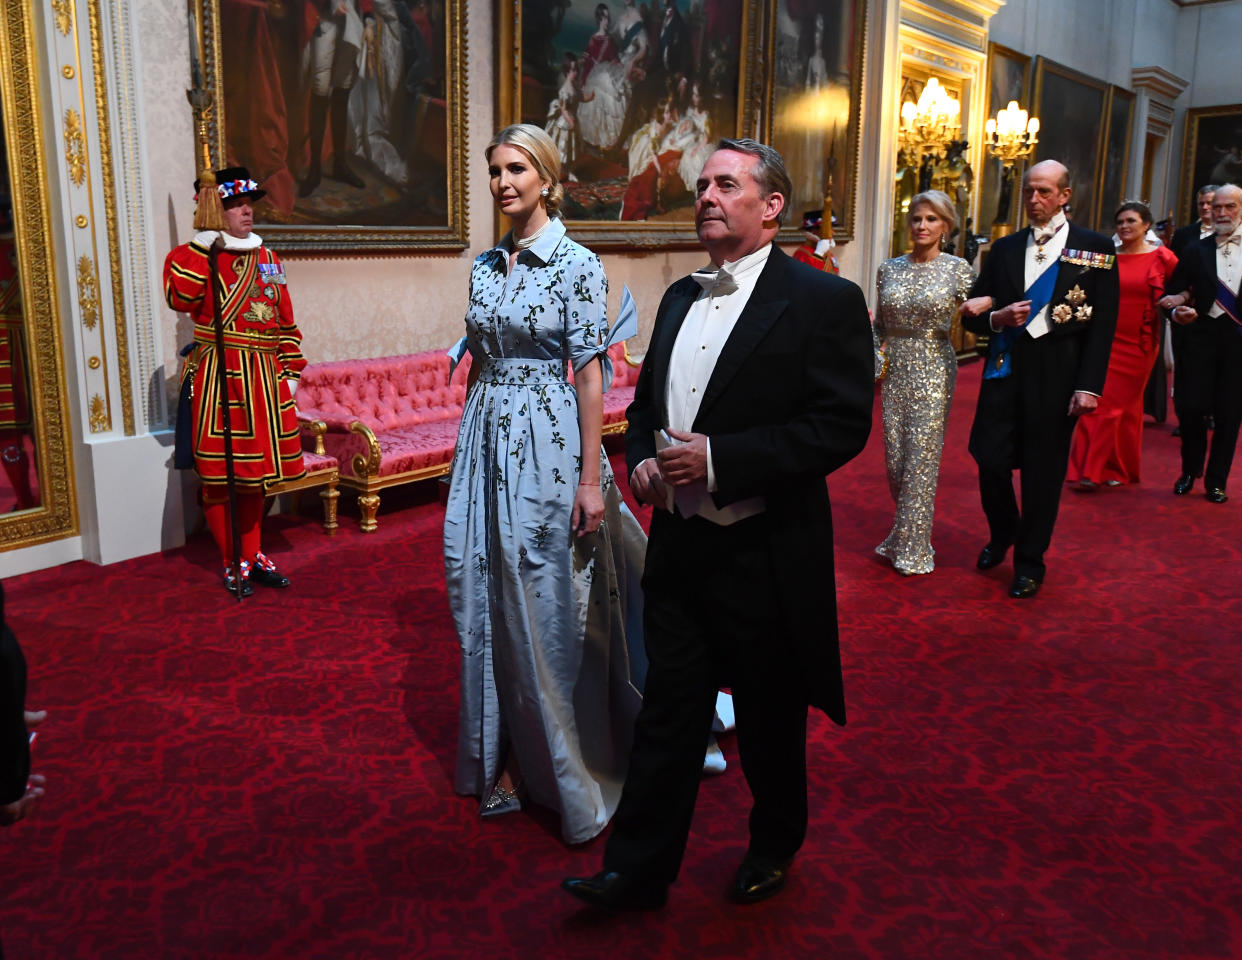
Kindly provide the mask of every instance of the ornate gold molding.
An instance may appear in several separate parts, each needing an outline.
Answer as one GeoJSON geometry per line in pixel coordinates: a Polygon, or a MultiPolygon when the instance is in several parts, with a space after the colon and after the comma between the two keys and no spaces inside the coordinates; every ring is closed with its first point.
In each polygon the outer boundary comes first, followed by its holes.
{"type": "Polygon", "coordinates": [[[73,20],[73,5],[72,0],[51,0],[51,6],[55,15],[56,25],[61,34],[67,36],[72,26],[73,20]]]}
{"type": "Polygon", "coordinates": [[[125,436],[135,435],[135,423],[129,352],[129,343],[117,220],[117,204],[111,145],[109,108],[99,12],[99,0],[89,0],[88,5],[101,174],[111,270],[111,281],[122,420],[125,436]]]}
{"type": "Polygon", "coordinates": [[[74,108],[65,111],[64,124],[65,156],[69,169],[70,177],[75,186],[82,186],[86,175],[86,153],[85,138],[80,114],[74,108]]]}
{"type": "Polygon", "coordinates": [[[102,397],[98,394],[94,394],[91,398],[89,406],[89,426],[92,433],[107,432],[112,428],[106,405],[102,397]]]}
{"type": "Polygon", "coordinates": [[[30,366],[34,417],[32,429],[38,453],[41,505],[34,509],[0,517],[0,551],[75,536],[79,532],[62,360],[56,270],[50,215],[48,168],[42,132],[42,109],[35,51],[35,9],[29,0],[0,0],[0,111],[7,141],[20,281],[30,366]]]}
{"type": "Polygon", "coordinates": [[[77,267],[78,301],[82,316],[82,323],[88,331],[94,331],[99,319],[99,290],[94,265],[90,258],[84,255],[79,258],[77,267]]]}

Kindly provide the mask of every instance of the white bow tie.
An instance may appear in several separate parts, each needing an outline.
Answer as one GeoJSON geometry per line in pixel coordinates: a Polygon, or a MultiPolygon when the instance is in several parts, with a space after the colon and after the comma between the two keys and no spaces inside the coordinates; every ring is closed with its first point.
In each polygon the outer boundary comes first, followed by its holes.
{"type": "Polygon", "coordinates": [[[1051,240],[1056,234],[1060,228],[1059,226],[1055,227],[1036,227],[1032,226],[1033,235],[1036,243],[1041,246],[1051,240]]]}
{"type": "Polygon", "coordinates": [[[700,285],[702,289],[710,294],[728,294],[737,290],[737,281],[728,270],[723,267],[717,270],[704,269],[696,271],[692,274],[693,279],[700,285]]]}

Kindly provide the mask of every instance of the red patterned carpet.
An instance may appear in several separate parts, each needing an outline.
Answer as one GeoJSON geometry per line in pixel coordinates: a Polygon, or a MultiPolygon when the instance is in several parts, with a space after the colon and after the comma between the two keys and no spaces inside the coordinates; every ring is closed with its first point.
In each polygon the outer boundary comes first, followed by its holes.
{"type": "Polygon", "coordinates": [[[1242,759],[1238,687],[1242,673],[1242,481],[1226,506],[1170,495],[1178,448],[1165,427],[1147,426],[1143,487],[1065,495],[1045,591],[1032,603],[1006,599],[1007,566],[982,576],[972,566],[985,531],[965,444],[980,368],[964,367],[950,427],[935,538],[939,568],[931,576],[903,579],[871,552],[891,522],[879,429],[865,454],[832,481],[850,726],[841,731],[817,716],[811,722],[812,832],[784,894],[755,908],[729,906],[723,892],[744,846],[747,793],[728,737],[729,771],[704,783],[685,867],[665,911],[615,919],[593,917],[555,888],[562,875],[595,871],[603,843],[565,849],[549,817],[536,812],[480,822],[473,801],[451,794],[458,661],[439,561],[441,513],[433,490],[386,497],[377,534],[360,535],[347,506],[339,536],[327,539],[310,516],[272,521],[267,546],[295,579],[288,593],[261,592],[238,608],[216,585],[212,547],[201,537],[183,550],[105,568],[79,563],[7,582],[9,616],[30,660],[31,706],[50,710],[36,749],[49,794],[35,817],[3,833],[0,932],[8,960],[52,958],[724,957],[939,958],[1234,958],[1242,956],[1242,759]]]}

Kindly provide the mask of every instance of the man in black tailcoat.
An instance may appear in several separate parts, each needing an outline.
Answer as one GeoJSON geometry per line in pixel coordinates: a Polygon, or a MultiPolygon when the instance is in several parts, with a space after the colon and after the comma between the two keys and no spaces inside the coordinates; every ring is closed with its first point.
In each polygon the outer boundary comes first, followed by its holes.
{"type": "Polygon", "coordinates": [[[1174,494],[1189,494],[1196,476],[1204,475],[1205,497],[1214,504],[1227,502],[1225,490],[1242,418],[1242,311],[1237,303],[1242,282],[1242,188],[1228,183],[1217,188],[1213,196],[1212,215],[1214,235],[1199,240],[1184,249],[1159,305],[1173,309],[1173,321],[1183,329],[1182,356],[1177,365],[1174,398],[1181,430],[1182,471],[1174,486],[1174,494]],[[1210,453],[1204,473],[1208,415],[1215,420],[1210,453]]]}
{"type": "Polygon", "coordinates": [[[608,910],[662,906],[684,855],[718,685],[732,685],[742,768],[753,795],[749,847],[729,893],[736,902],[754,902],[778,892],[805,836],[808,816],[805,751],[808,704],[845,723],[835,601],[831,515],[825,476],[860,453],[870,432],[873,397],[873,356],[865,298],[855,284],[795,262],[773,244],[792,189],[779,153],[752,140],[722,140],[696,182],[696,226],[712,265],[672,285],[663,298],[628,416],[627,457],[634,494],[655,506],[644,574],[646,646],[650,663],[627,779],[598,875],[566,880],[563,888],[591,905],[608,910]]]}
{"type": "Polygon", "coordinates": [[[1069,224],[1063,211],[1071,196],[1067,169],[1057,161],[1045,160],[1031,166],[1023,180],[1022,196],[1030,227],[995,241],[963,311],[963,324],[975,334],[989,334],[991,341],[968,447],[978,466],[982,504],[991,534],[976,563],[982,571],[999,565],[1010,547],[1014,546],[1014,575],[1008,595],[1018,599],[1036,596],[1045,576],[1044,555],[1051,541],[1076,418],[1095,410],[1103,390],[1120,297],[1114,245],[1108,237],[1069,224]],[[1021,511],[1014,493],[1012,471],[1020,470],[1021,511]]]}
{"type": "Polygon", "coordinates": [[[1200,240],[1212,236],[1213,232],[1212,219],[1212,204],[1217,185],[1208,184],[1199,188],[1196,195],[1196,203],[1199,216],[1199,220],[1175,230],[1168,247],[1180,260],[1187,248],[1195,244],[1200,240]]]}

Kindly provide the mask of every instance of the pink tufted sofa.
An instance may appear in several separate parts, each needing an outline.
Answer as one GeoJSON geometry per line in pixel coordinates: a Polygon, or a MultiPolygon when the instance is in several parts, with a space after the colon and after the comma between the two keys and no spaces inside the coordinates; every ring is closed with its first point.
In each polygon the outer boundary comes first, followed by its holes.
{"type": "MultiPolygon", "coordinates": [[[[450,471],[466,389],[471,356],[465,357],[449,382],[449,361],[442,350],[417,354],[311,364],[303,371],[296,396],[299,418],[306,424],[323,424],[322,439],[326,454],[338,461],[341,485],[357,490],[363,532],[375,531],[382,488],[445,475],[450,471]]],[[[604,434],[624,432],[625,410],[632,399],[638,370],[626,359],[624,344],[614,345],[609,352],[614,364],[614,384],[604,398],[604,434]]]]}

